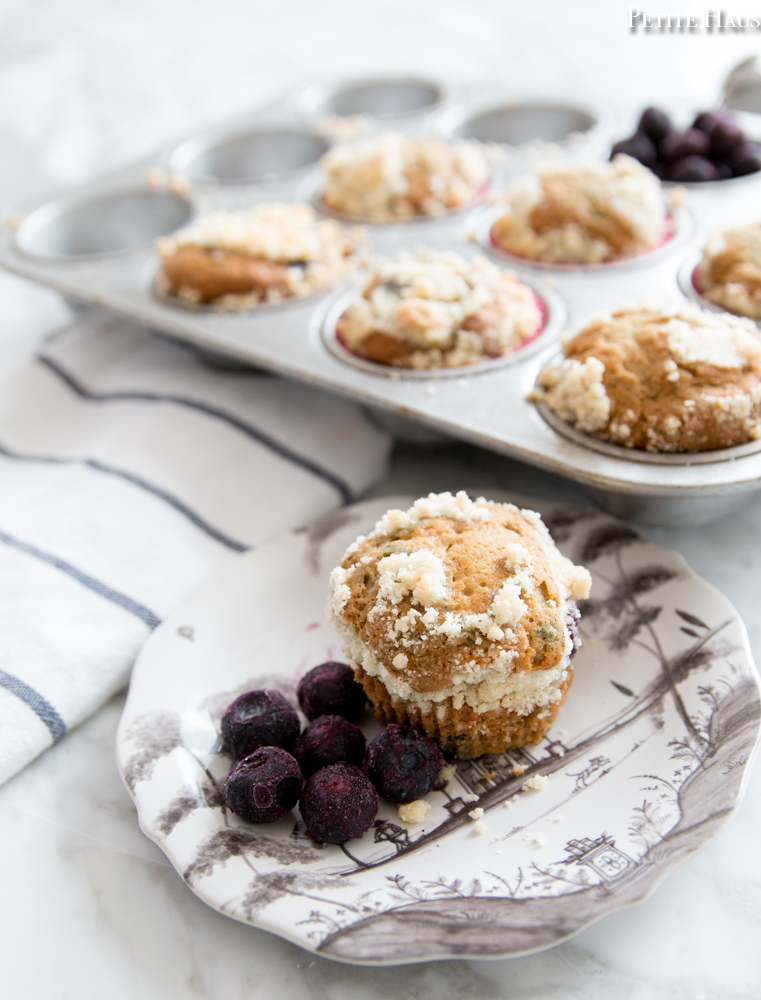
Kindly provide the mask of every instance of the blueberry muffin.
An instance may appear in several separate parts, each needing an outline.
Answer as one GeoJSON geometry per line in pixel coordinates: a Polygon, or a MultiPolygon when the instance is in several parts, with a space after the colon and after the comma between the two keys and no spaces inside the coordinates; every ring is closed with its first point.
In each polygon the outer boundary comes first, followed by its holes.
{"type": "Polygon", "coordinates": [[[342,214],[374,222],[382,222],[440,213],[472,203],[486,189],[489,174],[485,157],[477,145],[470,142],[448,143],[439,140],[415,138],[392,132],[387,132],[358,142],[336,146],[323,157],[324,185],[321,198],[327,207],[342,214]]]}
{"type": "Polygon", "coordinates": [[[548,169],[537,174],[514,181],[506,192],[507,211],[492,225],[491,236],[494,245],[512,254],[538,261],[586,264],[606,262],[635,256],[659,246],[670,233],[670,222],[659,181],[651,172],[631,157],[619,154],[609,163],[602,162],[548,169]]]}
{"type": "Polygon", "coordinates": [[[318,219],[309,205],[269,203],[241,211],[214,211],[200,217],[184,229],[159,241],[156,247],[163,261],[157,279],[161,290],[190,304],[211,303],[222,309],[246,309],[262,304],[276,304],[287,298],[309,296],[330,286],[350,268],[354,244],[334,220],[318,219]]]}
{"type": "Polygon", "coordinates": [[[731,229],[713,235],[707,242],[693,278],[696,289],[702,296],[731,313],[761,321],[761,224],[754,224],[746,227],[731,229]]]}
{"type": "Polygon", "coordinates": [[[376,267],[337,323],[337,334],[342,343],[355,354],[380,364],[417,369],[451,368],[471,364],[479,360],[508,356],[540,332],[545,321],[542,303],[530,287],[518,281],[514,273],[502,271],[481,256],[468,261],[456,253],[424,252],[416,255],[403,254],[376,267]]]}
{"type": "Polygon", "coordinates": [[[546,404],[559,417],[577,429],[628,448],[662,452],[703,452],[747,443],[761,437],[761,340],[751,322],[687,305],[661,309],[650,306],[628,306],[595,318],[564,342],[564,361],[544,367],[529,398],[546,404]]]}
{"type": "Polygon", "coordinates": [[[463,759],[539,742],[555,719],[571,682],[573,654],[578,643],[576,599],[588,597],[591,580],[588,571],[560,555],[538,513],[510,505],[471,499],[464,492],[435,494],[419,500],[407,511],[389,510],[370,534],[355,541],[331,576],[331,594],[328,616],[380,722],[415,725],[463,759]]]}

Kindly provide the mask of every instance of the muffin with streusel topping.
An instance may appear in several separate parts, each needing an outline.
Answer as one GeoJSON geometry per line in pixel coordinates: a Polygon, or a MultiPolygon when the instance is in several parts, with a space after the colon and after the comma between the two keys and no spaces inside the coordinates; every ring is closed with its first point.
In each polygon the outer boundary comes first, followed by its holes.
{"type": "Polygon", "coordinates": [[[338,632],[344,649],[382,724],[397,722],[416,726],[464,759],[539,742],[553,723],[572,680],[572,656],[579,642],[576,600],[588,597],[591,579],[587,570],[572,563],[558,551],[538,513],[511,505],[474,500],[463,492],[434,494],[419,500],[407,511],[390,510],[370,532],[349,547],[340,565],[332,573],[328,618],[338,632]]]}
{"type": "Polygon", "coordinates": [[[511,254],[533,260],[558,263],[595,264],[633,257],[659,246],[670,234],[671,222],[659,181],[649,170],[632,158],[621,154],[608,163],[601,162],[550,168],[528,177],[517,179],[509,186],[505,196],[506,210],[491,227],[491,238],[494,245],[511,254]]]}
{"type": "Polygon", "coordinates": [[[594,318],[564,342],[564,360],[544,367],[529,398],[546,404],[561,419],[579,430],[628,448],[664,452],[702,452],[744,444],[761,437],[761,340],[752,322],[687,305],[670,308],[633,305],[594,318]]]}
{"type": "Polygon", "coordinates": [[[322,201],[329,208],[344,215],[373,222],[385,222],[421,216],[434,216],[471,203],[486,190],[489,176],[486,160],[477,144],[470,142],[447,143],[440,140],[409,137],[396,132],[388,132],[359,141],[336,146],[323,156],[321,163],[324,174],[322,201]]]}
{"type": "Polygon", "coordinates": [[[422,252],[416,255],[405,253],[374,268],[364,286],[352,298],[346,310],[336,323],[337,338],[354,354],[377,363],[412,369],[454,368],[487,359],[508,356],[542,331],[545,317],[542,303],[532,288],[517,279],[514,273],[503,271],[481,256],[468,261],[456,253],[422,252]]]}
{"type": "Polygon", "coordinates": [[[761,321],[761,223],[748,226],[731,229],[712,235],[704,247],[702,257],[693,275],[693,283],[696,290],[709,301],[732,313],[761,321]]]}
{"type": "Polygon", "coordinates": [[[201,216],[187,227],[159,241],[156,247],[163,261],[157,279],[160,290],[189,304],[212,304],[221,309],[248,309],[263,304],[277,304],[288,298],[306,297],[329,287],[351,267],[355,243],[334,220],[319,219],[308,204],[264,203],[245,210],[232,211],[216,210],[201,216]]]}

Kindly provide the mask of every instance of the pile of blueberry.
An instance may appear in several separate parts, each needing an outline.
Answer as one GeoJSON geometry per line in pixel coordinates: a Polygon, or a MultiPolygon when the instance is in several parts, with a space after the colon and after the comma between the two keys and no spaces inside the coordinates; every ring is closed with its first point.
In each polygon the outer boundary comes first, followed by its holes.
{"type": "Polygon", "coordinates": [[[751,141],[735,123],[729,110],[724,108],[699,113],[689,128],[682,131],[675,129],[668,115],[658,108],[651,107],[642,112],[635,135],[617,143],[612,147],[611,158],[620,153],[628,154],[650,169],[661,179],[677,182],[700,182],[722,180],[754,173],[761,170],[761,144],[751,141]]]}
{"type": "Polygon", "coordinates": [[[379,794],[394,804],[412,802],[432,790],[445,760],[436,742],[408,726],[391,724],[366,746],[365,736],[355,723],[363,711],[367,698],[349,666],[331,661],[317,666],[306,674],[298,686],[299,705],[311,723],[301,733],[298,715],[279,690],[261,689],[245,692],[233,701],[222,718],[222,738],[225,749],[239,760],[229,772],[224,791],[227,806],[245,821],[268,824],[284,816],[297,802],[309,835],[318,842],[340,844],[361,836],[370,828],[377,814],[379,794]]]}

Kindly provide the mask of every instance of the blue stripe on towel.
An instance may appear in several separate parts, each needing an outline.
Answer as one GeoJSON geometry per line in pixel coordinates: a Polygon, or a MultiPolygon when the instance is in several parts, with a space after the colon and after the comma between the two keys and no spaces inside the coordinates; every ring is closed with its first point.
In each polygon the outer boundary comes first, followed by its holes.
{"type": "Polygon", "coordinates": [[[84,459],[63,457],[31,455],[27,453],[19,453],[0,443],[0,455],[13,460],[57,465],[78,464],[102,473],[115,476],[151,494],[171,506],[209,536],[234,551],[244,552],[249,550],[249,546],[237,541],[213,526],[174,495],[130,472],[94,459],[84,459]]]}
{"type": "Polygon", "coordinates": [[[47,727],[55,741],[61,738],[67,731],[66,725],[54,707],[41,695],[34,689],[20,679],[0,669],[0,686],[6,689],[25,703],[33,710],[47,727]]]}
{"type": "Polygon", "coordinates": [[[76,567],[51,553],[47,552],[19,539],[0,531],[0,542],[23,553],[38,559],[54,567],[97,594],[136,616],[152,629],[161,624],[161,619],[152,611],[138,602],[83,572],[76,567]]]}
{"type": "Polygon", "coordinates": [[[51,370],[80,397],[94,402],[125,401],[167,402],[193,409],[225,422],[243,433],[276,454],[329,483],[340,495],[344,504],[353,502],[353,495],[350,486],[331,471],[324,468],[305,456],[298,454],[257,428],[230,413],[205,402],[178,395],[143,391],[121,391],[99,392],[88,389],[71,373],[62,367],[60,363],[45,355],[38,355],[37,360],[51,370]]]}

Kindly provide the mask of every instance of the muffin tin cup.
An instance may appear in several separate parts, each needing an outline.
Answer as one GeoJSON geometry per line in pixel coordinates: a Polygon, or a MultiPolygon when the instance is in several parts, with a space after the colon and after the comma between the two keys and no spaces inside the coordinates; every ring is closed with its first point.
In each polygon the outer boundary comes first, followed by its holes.
{"type": "Polygon", "coordinates": [[[700,291],[696,284],[696,271],[702,257],[702,252],[689,254],[681,265],[677,274],[677,282],[680,289],[687,299],[712,312],[725,314],[734,318],[745,319],[761,327],[761,320],[743,316],[732,312],[706,298],[700,291]]]}
{"type": "Polygon", "coordinates": [[[346,310],[353,296],[350,291],[336,296],[327,304],[324,318],[320,325],[320,334],[323,343],[334,357],[338,358],[341,362],[367,374],[386,379],[422,381],[426,380],[459,378],[493,372],[497,369],[519,364],[527,360],[556,342],[565,325],[567,314],[565,303],[557,293],[522,277],[521,282],[529,286],[540,301],[544,312],[544,322],[541,330],[521,346],[507,356],[491,358],[465,365],[449,368],[414,369],[376,363],[357,355],[342,343],[336,331],[337,321],[346,310]]]}
{"type": "Polygon", "coordinates": [[[700,497],[678,496],[646,496],[589,488],[589,494],[606,511],[625,520],[633,521],[640,525],[654,527],[693,528],[702,526],[731,515],[746,506],[752,496],[749,492],[700,497]]]}
{"type": "Polygon", "coordinates": [[[347,284],[347,277],[342,277],[332,284],[323,288],[317,289],[309,295],[298,295],[285,296],[278,302],[265,301],[239,306],[229,306],[216,302],[200,302],[196,303],[172,294],[164,289],[160,283],[162,263],[160,259],[150,262],[146,268],[143,280],[143,286],[149,295],[164,305],[195,313],[217,316],[236,316],[248,314],[258,314],[275,313],[304,304],[315,304],[323,300],[328,295],[347,284]]]}
{"type": "Polygon", "coordinates": [[[515,151],[532,146],[554,147],[564,152],[577,151],[583,155],[607,141],[614,127],[615,117],[610,109],[598,103],[563,101],[545,97],[531,97],[471,100],[459,103],[439,113],[434,123],[434,130],[437,135],[450,141],[475,140],[485,144],[503,146],[515,151]]]}
{"type": "Polygon", "coordinates": [[[546,403],[538,402],[534,404],[544,420],[559,434],[575,444],[617,459],[651,465],[672,466],[683,466],[708,465],[725,462],[732,462],[761,452],[761,440],[749,442],[743,445],[703,452],[683,452],[675,453],[653,452],[618,445],[591,434],[579,431],[560,418],[546,403]]]}
{"type": "Polygon", "coordinates": [[[674,231],[660,245],[638,255],[609,261],[590,263],[537,260],[513,254],[499,246],[492,238],[491,231],[497,220],[505,214],[504,206],[494,205],[482,211],[475,223],[476,240],[485,251],[502,262],[542,271],[552,271],[566,274],[604,272],[649,267],[660,263],[680,249],[691,237],[695,229],[695,223],[692,215],[683,205],[669,212],[674,231]]]}
{"type": "Polygon", "coordinates": [[[366,116],[386,125],[396,119],[406,119],[429,114],[442,105],[447,96],[447,89],[438,81],[415,76],[393,77],[386,76],[308,84],[294,95],[291,104],[297,115],[308,120],[318,120],[331,117],[366,116]]]}
{"type": "MultiPolygon", "coordinates": [[[[286,97],[224,128],[207,129],[162,153],[31,210],[16,231],[9,225],[0,234],[0,263],[11,271],[60,291],[72,300],[93,303],[220,358],[265,369],[356,400],[363,405],[529,463],[580,482],[611,510],[651,523],[684,524],[686,516],[707,519],[761,486],[761,452],[743,453],[686,464],[633,459],[630,451],[616,447],[607,453],[588,440],[572,441],[565,427],[553,428],[526,399],[545,360],[557,353],[565,310],[573,327],[590,315],[646,294],[667,299],[673,295],[679,256],[672,253],[688,235],[690,215],[681,210],[676,237],[665,247],[634,260],[590,268],[533,268],[530,262],[486,249],[501,267],[510,266],[541,295],[549,311],[544,332],[511,356],[454,369],[414,372],[372,364],[354,356],[334,340],[335,320],[345,306],[345,285],[245,311],[217,309],[153,293],[151,285],[159,262],[151,241],[184,226],[197,211],[272,200],[295,201],[313,197],[319,185],[319,171],[299,157],[275,169],[215,172],[208,168],[230,137],[260,135],[273,128],[317,136],[286,97]],[[184,196],[172,172],[196,174],[184,196]],[[136,197],[139,210],[127,212],[127,226],[110,209],[132,205],[136,197]],[[174,188],[148,189],[144,181],[150,169],[154,185],[164,179],[174,188]]],[[[435,252],[455,251],[469,258],[480,250],[470,237],[492,209],[463,207],[445,214],[364,227],[373,254],[384,259],[425,247],[435,252]]],[[[719,196],[707,190],[690,202],[703,230],[715,227],[718,210],[743,218],[748,188],[727,186],[719,196]]],[[[427,106],[403,119],[406,133],[428,135],[434,108],[427,106]]],[[[452,102],[479,101],[477,90],[451,87],[447,95],[452,102]]],[[[493,99],[493,91],[483,87],[482,104],[493,99]]]]}
{"type": "Polygon", "coordinates": [[[487,197],[490,187],[489,181],[476,191],[471,199],[463,204],[434,213],[379,219],[371,217],[351,215],[338,211],[322,200],[323,179],[320,174],[307,179],[299,190],[300,198],[310,204],[316,212],[334,219],[346,226],[388,227],[406,225],[425,225],[473,211],[487,197]]]}
{"type": "Polygon", "coordinates": [[[15,233],[15,245],[25,256],[47,261],[87,261],[123,255],[150,248],[155,240],[188,224],[195,213],[192,201],[169,191],[132,187],[95,194],[84,193],[54,200],[30,212],[22,221],[15,233]]]}
{"type": "Polygon", "coordinates": [[[195,184],[235,187],[268,184],[301,175],[315,166],[330,147],[331,143],[317,132],[298,124],[283,122],[266,123],[262,122],[235,129],[214,129],[186,139],[170,149],[163,157],[163,164],[169,172],[179,174],[195,184]]]}

